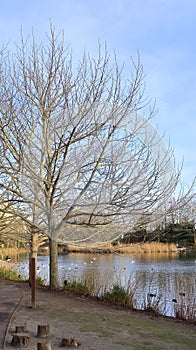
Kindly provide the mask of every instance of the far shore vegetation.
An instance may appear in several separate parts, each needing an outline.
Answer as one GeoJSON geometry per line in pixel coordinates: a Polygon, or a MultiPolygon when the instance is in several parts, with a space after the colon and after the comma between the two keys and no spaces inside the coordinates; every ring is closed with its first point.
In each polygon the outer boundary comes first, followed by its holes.
{"type": "MultiPolygon", "coordinates": [[[[181,223],[169,223],[163,228],[158,227],[153,232],[148,232],[144,229],[139,230],[125,234],[117,240],[110,243],[105,243],[101,245],[82,246],[78,246],[62,244],[58,244],[58,254],[65,254],[70,252],[97,253],[105,254],[106,253],[112,254],[113,253],[127,254],[158,253],[171,253],[186,250],[196,250],[196,234],[195,227],[193,222],[183,222],[181,223]]],[[[11,255],[14,256],[18,254],[24,254],[29,252],[31,243],[27,235],[21,238],[19,235],[13,233],[8,235],[4,234],[0,235],[0,252],[1,256],[11,255]]],[[[49,254],[49,249],[48,240],[46,239],[44,244],[39,247],[38,254],[49,254]]]]}

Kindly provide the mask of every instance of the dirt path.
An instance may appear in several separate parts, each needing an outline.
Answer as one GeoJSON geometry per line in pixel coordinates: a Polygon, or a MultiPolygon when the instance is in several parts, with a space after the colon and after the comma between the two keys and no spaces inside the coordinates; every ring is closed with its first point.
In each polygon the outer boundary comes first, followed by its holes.
{"type": "Polygon", "coordinates": [[[63,338],[74,338],[76,342],[80,344],[79,350],[126,350],[130,349],[139,350],[145,349],[156,350],[162,349],[189,350],[196,350],[196,326],[190,325],[170,319],[166,319],[157,317],[143,313],[124,310],[120,310],[112,306],[104,304],[95,300],[72,296],[64,292],[50,292],[45,289],[38,289],[36,296],[36,310],[31,309],[31,291],[27,284],[22,283],[19,287],[23,290],[24,296],[22,304],[15,314],[12,320],[8,335],[5,349],[13,349],[10,344],[16,326],[25,325],[31,340],[30,344],[26,349],[36,350],[38,341],[45,341],[37,338],[37,329],[38,325],[50,324],[50,339],[52,350],[61,349],[60,345],[63,338]]]}
{"type": "Polygon", "coordinates": [[[0,348],[4,350],[4,348],[7,332],[9,329],[9,323],[14,312],[17,311],[17,307],[19,307],[23,297],[23,290],[16,285],[10,282],[6,281],[0,281],[0,348]]]}

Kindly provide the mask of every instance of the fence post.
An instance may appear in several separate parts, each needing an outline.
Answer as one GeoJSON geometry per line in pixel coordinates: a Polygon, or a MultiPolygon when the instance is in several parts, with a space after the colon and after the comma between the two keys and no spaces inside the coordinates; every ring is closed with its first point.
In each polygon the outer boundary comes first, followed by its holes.
{"type": "Polygon", "coordinates": [[[35,258],[31,258],[31,273],[30,271],[31,275],[31,305],[34,310],[36,307],[36,262],[35,258]]]}

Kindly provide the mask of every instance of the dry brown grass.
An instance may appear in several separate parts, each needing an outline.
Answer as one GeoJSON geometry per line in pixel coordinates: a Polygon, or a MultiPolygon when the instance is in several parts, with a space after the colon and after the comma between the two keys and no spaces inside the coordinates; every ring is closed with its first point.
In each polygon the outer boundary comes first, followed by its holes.
{"type": "Polygon", "coordinates": [[[14,264],[13,263],[2,260],[0,260],[0,269],[7,271],[11,270],[13,268],[14,264]]]}
{"type": "MultiPolygon", "coordinates": [[[[148,242],[143,243],[125,244],[118,244],[114,246],[110,243],[98,246],[79,246],[69,245],[68,247],[60,246],[59,249],[59,253],[71,252],[84,253],[99,253],[104,254],[102,253],[116,254],[114,253],[123,254],[156,254],[154,253],[164,254],[177,253],[177,248],[175,243],[170,243],[148,242]]],[[[17,261],[17,256],[28,253],[27,249],[21,248],[20,249],[14,248],[0,248],[0,259],[5,260],[6,255],[9,255],[13,261],[17,261]]],[[[48,251],[44,250],[44,254],[49,254],[49,248],[48,251]]]]}
{"type": "Polygon", "coordinates": [[[147,253],[151,254],[156,253],[170,253],[177,252],[177,248],[175,243],[168,243],[150,242],[146,242],[144,243],[126,244],[119,244],[115,246],[111,244],[105,244],[98,247],[91,246],[85,247],[80,247],[71,245],[68,247],[68,251],[72,252],[76,252],[97,253],[115,253],[136,254],[140,254],[147,253]]]}
{"type": "Polygon", "coordinates": [[[5,248],[0,248],[0,257],[2,256],[6,256],[8,255],[12,257],[16,256],[14,255],[24,254],[28,252],[29,251],[25,248],[8,247],[7,247],[3,247],[5,248]]]}

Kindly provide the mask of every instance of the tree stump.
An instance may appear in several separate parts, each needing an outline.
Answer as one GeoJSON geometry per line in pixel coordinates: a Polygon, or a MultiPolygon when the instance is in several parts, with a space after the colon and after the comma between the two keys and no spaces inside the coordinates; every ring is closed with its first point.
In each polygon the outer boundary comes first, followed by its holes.
{"type": "Polygon", "coordinates": [[[49,342],[42,342],[44,343],[38,342],[37,345],[37,350],[52,350],[51,345],[51,343],[49,342]]]}
{"type": "Polygon", "coordinates": [[[30,337],[28,335],[20,334],[14,334],[11,342],[11,346],[18,347],[27,347],[29,345],[30,341],[30,337]]]}
{"type": "Polygon", "coordinates": [[[37,333],[37,337],[44,338],[48,337],[50,334],[50,328],[49,324],[45,325],[38,325],[37,333]]]}
{"type": "Polygon", "coordinates": [[[22,326],[16,326],[15,331],[15,333],[21,333],[26,332],[26,325],[22,326]]]}
{"type": "Polygon", "coordinates": [[[63,338],[61,342],[60,347],[78,347],[80,344],[76,342],[77,341],[73,338],[70,338],[66,339],[68,338],[63,338]]]}

